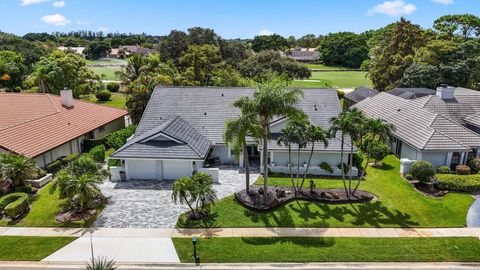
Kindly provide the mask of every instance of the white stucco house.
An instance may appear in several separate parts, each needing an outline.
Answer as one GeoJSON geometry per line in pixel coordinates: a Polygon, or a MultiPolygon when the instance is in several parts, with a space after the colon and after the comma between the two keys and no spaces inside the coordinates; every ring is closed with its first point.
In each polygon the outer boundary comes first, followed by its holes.
{"type": "Polygon", "coordinates": [[[426,160],[432,163],[436,167],[447,166],[453,169],[458,165],[467,163],[469,159],[480,156],[480,108],[480,92],[474,90],[444,86],[440,86],[434,95],[428,95],[414,99],[407,99],[383,92],[371,97],[367,98],[353,106],[363,111],[367,116],[382,119],[394,125],[394,139],[391,145],[391,151],[402,159],[415,160],[426,160]]]}
{"type": "Polygon", "coordinates": [[[14,152],[34,159],[39,167],[44,167],[48,164],[60,158],[82,151],[82,144],[85,139],[99,139],[114,131],[124,128],[129,121],[127,111],[80,100],[74,99],[71,90],[62,90],[61,95],[41,94],[0,93],[0,152],[14,152]]]}
{"type": "MultiPolygon", "coordinates": [[[[127,179],[176,179],[183,176],[191,176],[194,172],[207,171],[211,163],[219,163],[223,165],[236,165],[243,167],[243,152],[239,157],[234,154],[230,145],[226,144],[223,138],[226,120],[239,116],[239,110],[233,107],[233,102],[243,96],[252,96],[255,90],[251,88],[178,87],[169,88],[163,87],[157,87],[154,91],[133,138],[109,157],[122,160],[122,170],[125,174],[127,179]]],[[[303,89],[304,97],[298,106],[307,114],[311,123],[328,128],[330,118],[338,115],[341,111],[336,91],[332,89],[303,89]]],[[[340,162],[341,157],[340,152],[341,140],[337,137],[329,140],[328,148],[319,143],[315,149],[310,171],[313,174],[330,174],[319,167],[322,162],[326,162],[335,170],[334,174],[341,174],[337,166],[340,162]]],[[[287,148],[277,144],[276,139],[287,122],[283,117],[271,122],[271,138],[269,142],[269,153],[268,160],[270,170],[282,172],[287,168],[288,162],[287,148]]],[[[247,148],[251,163],[260,165],[261,153],[258,148],[258,142],[252,139],[247,148]]],[[[302,171],[304,162],[308,161],[309,148],[302,150],[300,158],[302,171]]],[[[347,137],[345,148],[350,148],[350,141],[347,137]]],[[[292,155],[293,161],[296,165],[296,155],[292,155]]],[[[348,159],[348,153],[344,153],[344,159],[348,159]]]]}

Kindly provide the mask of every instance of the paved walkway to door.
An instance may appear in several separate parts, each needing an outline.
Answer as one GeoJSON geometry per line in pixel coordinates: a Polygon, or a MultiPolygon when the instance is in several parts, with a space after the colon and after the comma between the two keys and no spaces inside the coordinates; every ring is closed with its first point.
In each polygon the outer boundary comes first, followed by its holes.
{"type": "MultiPolygon", "coordinates": [[[[183,205],[175,205],[171,199],[172,181],[136,180],[115,183],[108,181],[101,185],[102,192],[108,199],[108,203],[95,223],[94,227],[115,228],[173,228],[180,214],[188,210],[187,206],[183,205]]],[[[245,175],[240,173],[237,168],[221,168],[219,174],[219,183],[214,185],[218,198],[221,199],[241,190],[245,188],[245,175]]],[[[251,174],[252,183],[258,178],[259,174],[251,174]]]]}

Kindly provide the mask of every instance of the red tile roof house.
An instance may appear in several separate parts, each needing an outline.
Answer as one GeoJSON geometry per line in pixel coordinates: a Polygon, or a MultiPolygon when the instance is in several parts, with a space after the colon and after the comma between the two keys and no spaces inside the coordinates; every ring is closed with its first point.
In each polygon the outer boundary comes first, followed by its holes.
{"type": "Polygon", "coordinates": [[[107,134],[125,127],[127,111],[79,100],[73,98],[71,90],[62,90],[60,96],[49,94],[34,94],[0,93],[0,152],[11,151],[34,159],[39,167],[44,167],[51,162],[63,156],[67,156],[74,153],[81,152],[83,140],[103,138],[107,134]]]}

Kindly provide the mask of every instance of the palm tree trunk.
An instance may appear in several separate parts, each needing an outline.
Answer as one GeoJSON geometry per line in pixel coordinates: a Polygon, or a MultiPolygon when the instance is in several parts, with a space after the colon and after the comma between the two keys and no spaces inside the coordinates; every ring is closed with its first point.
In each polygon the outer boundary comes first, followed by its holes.
{"type": "Polygon", "coordinates": [[[366,173],[366,169],[367,169],[370,157],[370,153],[368,153],[367,156],[366,160],[366,164],[364,168],[363,168],[360,176],[359,177],[358,181],[354,190],[353,191],[352,195],[355,195],[355,193],[357,190],[361,182],[364,178],[366,173]]]}
{"type": "Polygon", "coordinates": [[[244,141],[244,162],[245,168],[246,186],[246,190],[247,194],[249,193],[250,189],[249,190],[250,182],[250,172],[249,161],[247,147],[246,143],[244,141]]]}
{"type": "Polygon", "coordinates": [[[310,165],[314,150],[315,143],[314,140],[312,143],[312,147],[310,153],[307,165],[302,181],[300,188],[300,190],[303,188],[304,182],[308,174],[308,172],[310,165]]]}
{"type": "Polygon", "coordinates": [[[268,132],[267,127],[263,127],[263,155],[262,159],[263,159],[264,187],[264,198],[266,201],[268,194],[268,166],[267,161],[268,161],[267,157],[268,153],[268,132]]]}
{"type": "Polygon", "coordinates": [[[297,153],[297,167],[296,182],[297,190],[299,187],[299,174],[300,158],[300,148],[301,150],[300,146],[298,146],[297,153]]]}
{"type": "Polygon", "coordinates": [[[349,162],[349,192],[351,195],[352,191],[352,184],[353,178],[352,174],[353,158],[353,141],[352,138],[350,143],[351,145],[350,149],[349,162]]]}
{"type": "Polygon", "coordinates": [[[342,130],[341,137],[341,161],[340,159],[342,177],[344,188],[346,193],[347,199],[349,198],[349,194],[346,183],[346,179],[344,169],[343,154],[344,156],[344,141],[345,135],[344,137],[344,133],[342,130]]]}
{"type": "Polygon", "coordinates": [[[289,142],[288,147],[288,158],[289,162],[288,164],[289,170],[292,186],[293,190],[294,188],[294,193],[297,194],[297,190],[294,182],[293,177],[291,157],[291,146],[289,142]]]}
{"type": "Polygon", "coordinates": [[[195,214],[195,211],[191,205],[186,197],[187,196],[182,196],[184,199],[187,205],[190,209],[193,215],[195,214]]]}

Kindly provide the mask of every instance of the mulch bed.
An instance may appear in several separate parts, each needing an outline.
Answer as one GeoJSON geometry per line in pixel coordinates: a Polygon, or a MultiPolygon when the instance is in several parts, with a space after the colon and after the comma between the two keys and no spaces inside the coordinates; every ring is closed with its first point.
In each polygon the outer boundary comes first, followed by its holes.
{"type": "Polygon", "coordinates": [[[448,195],[448,191],[444,190],[437,189],[436,187],[428,184],[417,181],[410,181],[410,182],[414,187],[417,191],[425,195],[437,198],[445,196],[447,193],[448,195]]]}
{"type": "Polygon", "coordinates": [[[249,193],[243,190],[235,194],[235,197],[238,202],[249,209],[257,211],[267,211],[272,210],[289,202],[297,200],[312,201],[317,202],[334,204],[357,203],[367,202],[372,200],[376,197],[369,192],[357,190],[354,196],[347,197],[344,189],[313,189],[311,192],[310,188],[305,188],[296,195],[291,187],[281,186],[270,186],[269,189],[267,202],[265,201],[262,187],[258,186],[252,186],[249,193]]]}
{"type": "Polygon", "coordinates": [[[61,213],[56,215],[55,217],[56,221],[60,222],[61,223],[71,222],[90,219],[91,217],[95,215],[96,211],[95,209],[91,209],[83,212],[71,211],[61,213]]]}

